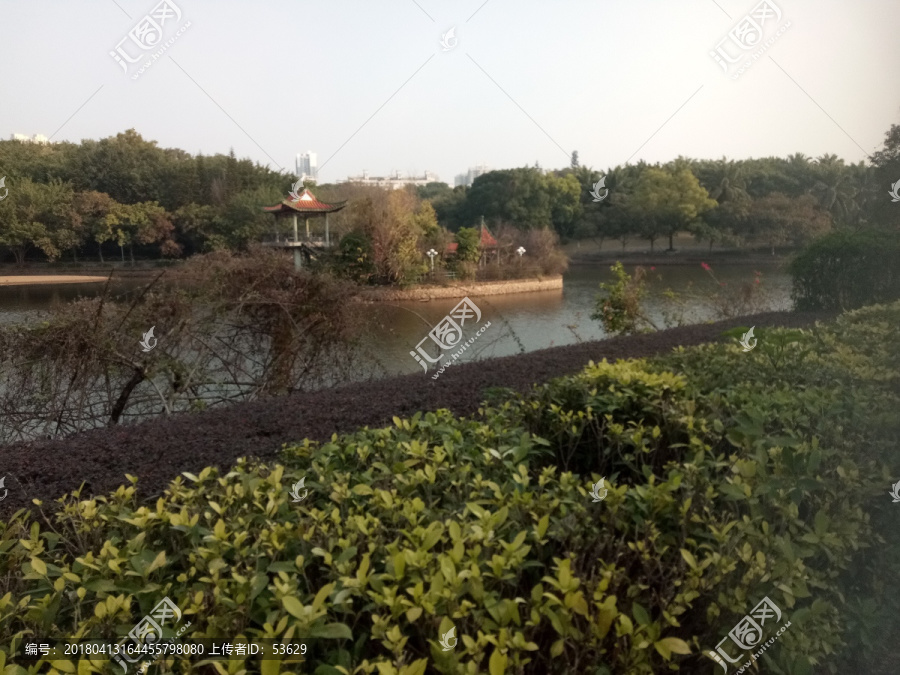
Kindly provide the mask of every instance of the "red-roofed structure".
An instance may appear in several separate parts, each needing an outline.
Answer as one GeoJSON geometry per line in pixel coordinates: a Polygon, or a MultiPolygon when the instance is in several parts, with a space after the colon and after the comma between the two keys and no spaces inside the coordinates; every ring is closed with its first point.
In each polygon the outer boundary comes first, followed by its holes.
{"type": "MultiPolygon", "coordinates": [[[[499,244],[495,237],[491,234],[482,221],[481,228],[480,246],[483,253],[498,250],[499,244]]],[[[445,249],[445,254],[456,253],[458,249],[458,242],[452,242],[447,245],[445,249]]]]}
{"type": "Polygon", "coordinates": [[[293,241],[280,241],[276,231],[276,241],[272,245],[283,248],[294,248],[295,267],[299,269],[302,265],[302,256],[310,257],[313,246],[323,246],[328,249],[331,245],[328,218],[328,214],[343,209],[346,205],[346,201],[333,204],[321,202],[307,189],[297,192],[298,184],[294,184],[290,199],[286,199],[276,205],[262,207],[263,211],[272,214],[276,219],[288,217],[293,217],[293,241]],[[325,226],[324,239],[314,239],[310,234],[309,217],[325,217],[325,226]],[[306,227],[306,233],[305,240],[301,241],[298,234],[298,214],[304,218],[306,227]]]}

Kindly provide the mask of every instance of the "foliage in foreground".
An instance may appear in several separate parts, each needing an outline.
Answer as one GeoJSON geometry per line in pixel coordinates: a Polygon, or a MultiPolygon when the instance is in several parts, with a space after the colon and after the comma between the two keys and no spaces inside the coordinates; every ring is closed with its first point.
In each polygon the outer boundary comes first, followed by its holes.
{"type": "MultiPolygon", "coordinates": [[[[760,330],[758,349],[745,355],[733,343],[683,350],[657,360],[592,364],[580,374],[540,386],[524,398],[499,392],[475,419],[458,419],[444,411],[395,420],[393,426],[285,449],[280,465],[240,463],[223,476],[210,469],[175,480],[165,495],[150,505],[139,505],[133,485],[103,499],[66,499],[52,528],[17,514],[0,531],[0,669],[5,673],[39,672],[12,665],[9,654],[30,637],[122,636],[165,594],[177,602],[193,625],[189,636],[318,638],[306,664],[267,661],[260,672],[418,674],[423,673],[648,673],[719,668],[700,653],[711,648],[765,595],[781,606],[793,626],[764,657],[766,673],[872,672],[891,645],[881,637],[897,629],[898,543],[889,533],[887,487],[900,468],[895,452],[900,396],[900,353],[891,334],[900,317],[900,304],[857,311],[813,332],[760,330]],[[592,503],[587,490],[603,475],[612,489],[603,503],[592,503]],[[286,490],[303,476],[310,491],[303,503],[292,503],[286,490]],[[442,651],[437,640],[453,623],[460,642],[454,651],[442,651]]],[[[236,657],[231,662],[192,666],[192,672],[259,672],[259,665],[236,657]]],[[[80,672],[98,672],[104,666],[82,662],[80,672]]],[[[72,664],[56,662],[57,671],[74,672],[72,664]]],[[[188,664],[168,664],[187,673],[188,664]]]]}
{"type": "Polygon", "coordinates": [[[793,279],[793,298],[798,309],[846,310],[877,302],[889,302],[900,299],[900,243],[896,232],[867,230],[856,232],[835,232],[816,241],[798,255],[789,268],[793,279]]]}

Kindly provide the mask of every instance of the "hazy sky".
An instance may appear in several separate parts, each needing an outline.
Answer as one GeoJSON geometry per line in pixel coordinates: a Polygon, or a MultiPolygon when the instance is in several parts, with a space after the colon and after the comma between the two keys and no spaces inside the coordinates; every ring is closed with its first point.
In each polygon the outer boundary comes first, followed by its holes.
{"type": "MultiPolygon", "coordinates": [[[[132,128],[160,145],[209,154],[229,152],[293,172],[295,154],[310,149],[318,153],[321,182],[331,182],[367,170],[373,175],[431,170],[452,185],[454,176],[482,161],[495,169],[535,164],[554,169],[568,165],[570,151],[578,149],[581,163],[601,170],[628,161],[664,162],[681,155],[702,158],[836,154],[853,163],[880,148],[891,123],[899,123],[900,1],[774,0],[782,16],[763,19],[763,40],[783,31],[764,55],[734,81],[709,54],[757,4],[756,0],[487,0],[332,0],[259,2],[174,0],[182,16],[162,17],[163,41],[184,32],[136,81],[137,63],[125,72],[110,54],[118,45],[131,59],[145,53],[127,35],[157,4],[157,0],[0,0],[0,139],[15,133],[52,135],[53,140],[99,139],[132,128]],[[444,52],[440,38],[455,26],[455,39],[444,52]]],[[[720,46],[729,55],[748,54],[730,39],[720,46]]]]}

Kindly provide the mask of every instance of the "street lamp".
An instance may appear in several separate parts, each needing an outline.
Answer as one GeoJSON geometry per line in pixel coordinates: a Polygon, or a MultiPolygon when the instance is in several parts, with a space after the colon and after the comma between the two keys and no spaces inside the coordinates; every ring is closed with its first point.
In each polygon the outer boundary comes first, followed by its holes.
{"type": "Polygon", "coordinates": [[[526,249],[524,247],[520,246],[516,251],[520,257],[526,252],[526,249]]]}
{"type": "Polygon", "coordinates": [[[434,269],[434,257],[438,255],[438,252],[434,249],[432,248],[426,252],[426,255],[428,255],[430,259],[431,265],[431,271],[433,275],[434,269]]]}

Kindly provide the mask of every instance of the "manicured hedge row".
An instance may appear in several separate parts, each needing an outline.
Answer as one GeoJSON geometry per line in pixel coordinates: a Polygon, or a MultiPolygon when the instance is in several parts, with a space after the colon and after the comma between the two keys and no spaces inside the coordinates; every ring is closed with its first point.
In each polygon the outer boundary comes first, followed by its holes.
{"type": "MultiPolygon", "coordinates": [[[[394,426],[286,449],[280,465],[240,463],[224,476],[211,469],[178,479],[156,504],[138,505],[131,485],[103,499],[65,499],[52,523],[32,522],[24,512],[0,527],[0,670],[5,673],[76,672],[72,661],[22,666],[21,644],[34,638],[121,637],[165,595],[176,602],[192,626],[184,636],[316,638],[307,657],[262,662],[246,657],[194,666],[191,672],[338,673],[594,673],[712,672],[717,667],[705,656],[764,595],[779,605],[793,625],[762,658],[769,673],[876,672],[891,644],[878,636],[898,628],[896,593],[900,555],[887,489],[900,475],[897,451],[900,353],[891,335],[900,321],[900,304],[857,311],[814,331],[760,330],[758,348],[747,354],[731,343],[684,350],[650,361],[591,364],[582,374],[537,387],[526,397],[496,391],[475,419],[458,419],[444,411],[395,420],[394,426]],[[587,493],[601,476],[611,489],[601,503],[587,493]],[[288,490],[303,477],[309,496],[295,504],[288,490]],[[453,626],[459,642],[444,652],[438,640],[453,626]]],[[[103,672],[108,663],[82,661],[77,672],[103,672]]],[[[187,673],[191,666],[170,657],[166,666],[187,673]]]]}

